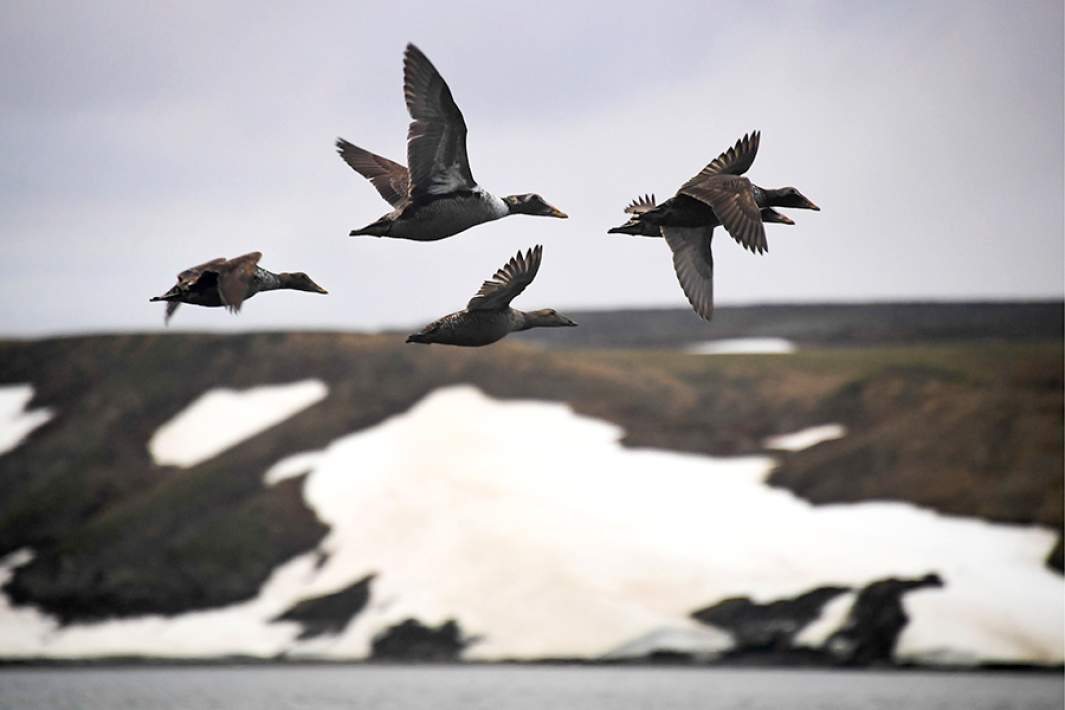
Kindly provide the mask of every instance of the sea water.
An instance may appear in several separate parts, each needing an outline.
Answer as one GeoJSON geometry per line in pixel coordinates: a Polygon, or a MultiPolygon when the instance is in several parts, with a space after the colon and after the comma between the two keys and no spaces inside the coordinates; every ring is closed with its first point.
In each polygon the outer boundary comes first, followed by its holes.
{"type": "Polygon", "coordinates": [[[317,709],[450,710],[531,710],[577,708],[584,710],[663,710],[695,708],[702,710],[896,710],[1060,710],[1064,705],[1062,675],[1050,673],[957,673],[890,671],[749,670],[669,667],[488,666],[262,665],[258,666],[27,668],[0,669],[0,708],[24,710],[112,710],[121,709],[186,710],[313,710],[317,709]]]}

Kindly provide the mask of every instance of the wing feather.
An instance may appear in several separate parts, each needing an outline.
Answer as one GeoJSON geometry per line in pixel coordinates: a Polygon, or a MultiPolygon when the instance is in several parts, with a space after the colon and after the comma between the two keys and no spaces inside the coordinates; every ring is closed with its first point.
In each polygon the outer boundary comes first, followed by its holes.
{"type": "Polygon", "coordinates": [[[696,313],[705,320],[711,320],[714,308],[713,287],[713,260],[711,247],[713,228],[692,228],[662,227],[662,233],[673,253],[673,263],[677,277],[682,289],[696,313]]]}
{"type": "Polygon", "coordinates": [[[262,256],[261,252],[252,252],[227,261],[218,268],[219,277],[218,282],[219,293],[222,301],[228,309],[234,312],[239,312],[255,273],[257,265],[262,256]]]}
{"type": "Polygon", "coordinates": [[[626,207],[624,212],[629,214],[640,215],[650,211],[656,207],[656,200],[653,194],[646,195],[633,199],[626,207]]]}
{"type": "Polygon", "coordinates": [[[542,245],[537,245],[523,255],[520,251],[505,265],[496,272],[492,278],[484,282],[478,292],[467,304],[467,310],[501,310],[509,307],[510,302],[522,292],[534,279],[540,266],[542,257],[542,245]]]}
{"type": "Polygon", "coordinates": [[[407,168],[402,165],[354,145],[342,138],[337,138],[336,145],[339,155],[351,168],[370,181],[382,197],[395,208],[406,199],[409,189],[409,174],[407,168]]]}
{"type": "Polygon", "coordinates": [[[742,175],[750,168],[757,154],[760,142],[760,131],[754,131],[750,134],[745,134],[735,145],[724,152],[704,167],[701,171],[682,186],[681,191],[698,184],[707,178],[716,175],[742,175]]]}
{"type": "Polygon", "coordinates": [[[412,119],[408,132],[408,163],[412,199],[438,194],[445,194],[464,189],[473,189],[476,185],[469,166],[466,148],[467,127],[462,114],[457,106],[445,81],[425,55],[412,44],[408,44],[404,57],[404,93],[407,107],[412,119]]]}
{"type": "Polygon", "coordinates": [[[722,174],[709,177],[692,186],[682,188],[680,193],[701,201],[710,206],[720,222],[733,238],[747,249],[757,253],[763,253],[768,251],[761,211],[756,203],[752,186],[749,180],[742,177],[722,174]]]}

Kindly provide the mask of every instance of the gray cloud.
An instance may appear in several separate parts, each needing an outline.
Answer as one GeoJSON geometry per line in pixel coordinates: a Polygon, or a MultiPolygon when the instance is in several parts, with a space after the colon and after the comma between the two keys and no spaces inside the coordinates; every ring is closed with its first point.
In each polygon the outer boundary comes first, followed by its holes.
{"type": "Polygon", "coordinates": [[[267,294],[252,301],[238,319],[213,309],[183,308],[174,325],[191,328],[362,327],[414,324],[462,306],[483,279],[519,248],[545,243],[545,266],[520,306],[683,305],[664,243],[605,234],[629,198],[646,190],[665,196],[745,131],[761,128],[764,146],[750,176],[764,185],[797,184],[825,211],[793,213],[798,226],[770,228],[771,254],[760,258],[744,253],[722,233],[716,240],[718,301],[1062,296],[1063,21],[1060,3],[767,3],[757,8],[693,3],[658,9],[637,3],[582,7],[575,3],[500,4],[316,5],[311,14],[285,4],[46,4],[14,2],[0,9],[0,236],[4,333],[161,327],[161,311],[146,298],[166,289],[177,270],[206,259],[261,249],[267,268],[307,271],[333,295],[267,294]],[[497,193],[537,191],[572,215],[567,221],[514,217],[431,245],[345,236],[388,210],[372,189],[333,155],[336,135],[402,161],[406,122],[400,87],[402,47],[418,42],[446,76],[470,126],[469,150],[476,179],[497,193]]]}

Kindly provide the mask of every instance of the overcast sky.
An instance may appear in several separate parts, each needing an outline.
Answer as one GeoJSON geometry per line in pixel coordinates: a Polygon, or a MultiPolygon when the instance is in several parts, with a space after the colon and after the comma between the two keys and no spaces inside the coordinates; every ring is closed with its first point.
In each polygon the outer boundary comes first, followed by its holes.
{"type": "Polygon", "coordinates": [[[715,241],[717,303],[1040,297],[1063,296],[1063,17],[1062,2],[911,2],[471,3],[51,2],[5,0],[0,6],[0,333],[162,328],[162,306],[146,300],[170,287],[177,271],[208,259],[261,250],[266,269],[309,272],[331,295],[283,293],[259,295],[236,318],[220,309],[182,308],[172,328],[412,327],[460,307],[516,249],[545,244],[542,272],[515,306],[565,309],[685,305],[664,241],[604,234],[625,219],[620,210],[635,194],[652,191],[664,198],[747,130],[763,130],[762,148],[749,176],[763,186],[795,185],[822,208],[822,212],[790,211],[798,226],[769,226],[770,254],[751,256],[720,232],[715,241]],[[403,47],[409,40],[419,45],[443,74],[467,120],[472,171],[478,182],[496,194],[537,192],[572,216],[568,221],[516,216],[434,243],[346,236],[389,210],[373,188],[335,156],[336,136],[405,163],[406,116],[401,87],[403,47]]]}

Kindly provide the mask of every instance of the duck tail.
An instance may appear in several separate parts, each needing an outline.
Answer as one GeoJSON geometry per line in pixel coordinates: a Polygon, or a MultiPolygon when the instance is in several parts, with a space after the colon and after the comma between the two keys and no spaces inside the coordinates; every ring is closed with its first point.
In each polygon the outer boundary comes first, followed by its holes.
{"type": "Polygon", "coordinates": [[[351,230],[349,236],[371,235],[380,237],[388,235],[391,227],[391,220],[380,219],[360,229],[351,230]]]}

